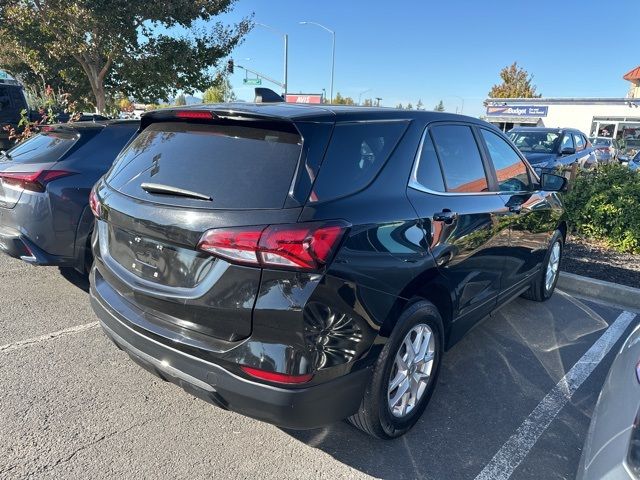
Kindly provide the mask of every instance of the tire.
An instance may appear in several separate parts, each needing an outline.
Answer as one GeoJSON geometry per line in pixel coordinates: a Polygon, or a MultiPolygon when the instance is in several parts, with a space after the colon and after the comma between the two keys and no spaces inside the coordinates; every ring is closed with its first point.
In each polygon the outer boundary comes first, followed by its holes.
{"type": "Polygon", "coordinates": [[[558,280],[561,260],[564,247],[564,241],[562,233],[557,229],[554,233],[540,271],[536,276],[529,289],[522,296],[530,300],[541,302],[548,300],[553,294],[558,280]],[[555,270],[553,279],[549,286],[547,283],[547,274],[552,261],[555,263],[555,270]],[[553,248],[557,248],[557,261],[552,260],[552,255],[556,257],[556,253],[553,248]]]}
{"type": "Polygon", "coordinates": [[[442,319],[437,309],[431,302],[420,301],[411,305],[401,314],[391,336],[382,351],[376,363],[372,377],[367,387],[358,412],[347,419],[349,423],[368,434],[381,439],[390,439],[399,437],[412,428],[419,419],[428,404],[437,382],[443,350],[442,319]],[[430,361],[423,362],[421,367],[414,363],[408,370],[414,374],[405,376],[405,380],[393,389],[389,390],[392,373],[394,378],[402,378],[403,374],[399,371],[396,357],[399,353],[406,361],[409,354],[405,338],[417,339],[420,331],[423,344],[426,358],[433,357],[430,361]],[[405,395],[400,395],[400,390],[406,386],[412,386],[405,395]],[[394,409],[390,406],[392,398],[400,398],[394,409]],[[415,378],[421,378],[425,383],[418,382],[415,378]],[[409,404],[410,398],[414,399],[413,405],[409,404]],[[429,375],[425,377],[427,370],[429,375]]]}

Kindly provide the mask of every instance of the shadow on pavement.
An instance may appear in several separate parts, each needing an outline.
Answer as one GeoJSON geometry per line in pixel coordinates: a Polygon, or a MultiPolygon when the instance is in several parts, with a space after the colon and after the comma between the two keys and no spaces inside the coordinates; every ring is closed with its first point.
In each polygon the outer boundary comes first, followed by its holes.
{"type": "Polygon", "coordinates": [[[81,274],[76,270],[72,268],[67,268],[59,267],[59,271],[62,277],[64,278],[72,284],[85,292],[89,293],[89,280],[87,276],[81,274]]]}
{"type": "MultiPolygon", "coordinates": [[[[437,388],[427,409],[418,424],[402,438],[391,441],[382,441],[369,437],[345,422],[337,423],[321,429],[306,431],[284,430],[287,434],[311,447],[319,449],[352,468],[377,478],[436,479],[474,479],[541,400],[571,368],[617,316],[620,310],[585,304],[560,293],[543,304],[519,300],[502,309],[476,328],[445,354],[437,388]]],[[[513,478],[533,478],[524,472],[536,471],[539,478],[569,478],[574,475],[591,413],[608,367],[607,362],[602,362],[602,374],[590,377],[558,418],[551,432],[558,430],[575,432],[558,438],[551,433],[541,443],[548,447],[533,454],[526,461],[526,468],[513,478]]]]}

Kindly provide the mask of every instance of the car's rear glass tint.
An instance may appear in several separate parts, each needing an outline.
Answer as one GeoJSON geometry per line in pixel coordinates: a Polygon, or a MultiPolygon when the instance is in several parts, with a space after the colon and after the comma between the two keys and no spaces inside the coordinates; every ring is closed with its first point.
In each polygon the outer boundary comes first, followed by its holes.
{"type": "Polygon", "coordinates": [[[15,147],[9,151],[6,159],[14,163],[44,163],[55,162],[61,159],[68,150],[75,144],[79,137],[77,133],[73,132],[47,132],[38,134],[15,147]]]}
{"type": "Polygon", "coordinates": [[[298,134],[292,133],[290,123],[287,129],[279,130],[275,128],[276,124],[268,128],[239,125],[198,124],[178,122],[163,122],[150,125],[123,151],[107,178],[108,184],[125,194],[155,203],[221,209],[283,208],[300,157],[301,140],[298,134]],[[149,193],[140,187],[144,182],[191,191],[211,198],[212,202],[207,202],[169,195],[149,193]]]}
{"type": "Polygon", "coordinates": [[[345,123],[336,125],[319,173],[310,196],[312,202],[329,200],[352,194],[366,187],[377,175],[407,128],[407,123],[402,121],[378,123],[345,123]]]}

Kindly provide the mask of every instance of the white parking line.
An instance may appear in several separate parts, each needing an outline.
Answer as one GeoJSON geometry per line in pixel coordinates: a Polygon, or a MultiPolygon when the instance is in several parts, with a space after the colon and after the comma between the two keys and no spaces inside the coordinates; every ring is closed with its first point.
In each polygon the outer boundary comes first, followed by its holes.
{"type": "Polygon", "coordinates": [[[0,346],[0,353],[5,353],[36,344],[45,341],[81,332],[99,326],[99,321],[89,323],[61,330],[36,337],[0,346]]]}
{"type": "Polygon", "coordinates": [[[621,337],[636,315],[625,311],[612,323],[602,335],[547,395],[543,399],[479,474],[475,480],[483,480],[496,479],[507,480],[526,457],[540,437],[577,390],[621,337]]]}

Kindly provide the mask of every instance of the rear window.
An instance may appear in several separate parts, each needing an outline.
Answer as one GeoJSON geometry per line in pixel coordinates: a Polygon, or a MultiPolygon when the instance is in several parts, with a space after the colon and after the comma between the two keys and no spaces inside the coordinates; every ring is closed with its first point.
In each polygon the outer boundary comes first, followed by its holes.
{"type": "Polygon", "coordinates": [[[15,163],[45,163],[58,161],[75,144],[79,137],[76,133],[70,132],[47,132],[38,134],[13,148],[7,153],[7,159],[15,163]]]}
{"type": "Polygon", "coordinates": [[[11,100],[9,94],[9,88],[8,88],[4,86],[0,86],[0,111],[7,109],[11,107],[11,100]]]}
{"type": "Polygon", "coordinates": [[[346,196],[356,192],[367,186],[377,175],[402,136],[407,127],[407,122],[387,122],[383,123],[352,123],[336,124],[332,137],[310,197],[310,202],[324,201],[346,196]]]}
{"type": "Polygon", "coordinates": [[[153,202],[174,205],[226,209],[283,208],[301,153],[301,140],[298,134],[286,129],[262,128],[240,125],[221,125],[163,122],[150,125],[122,152],[106,179],[110,185],[125,194],[153,202]],[[144,182],[179,188],[211,197],[212,202],[147,192],[140,187],[144,182]]]}

